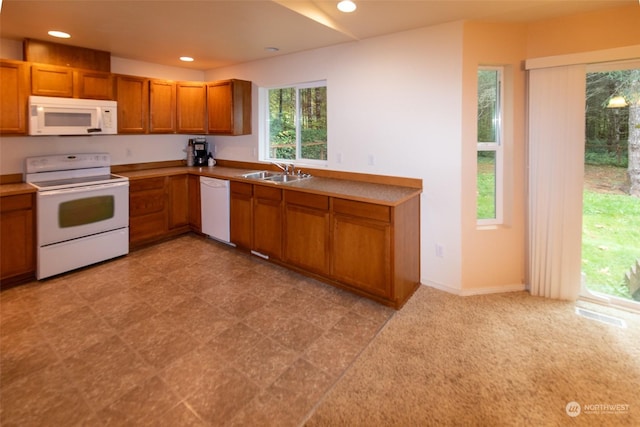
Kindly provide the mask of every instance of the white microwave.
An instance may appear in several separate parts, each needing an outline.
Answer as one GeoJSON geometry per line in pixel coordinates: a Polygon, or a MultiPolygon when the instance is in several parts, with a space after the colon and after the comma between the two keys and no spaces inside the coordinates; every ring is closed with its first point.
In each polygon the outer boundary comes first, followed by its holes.
{"type": "Polygon", "coordinates": [[[117,101],[34,96],[29,96],[29,135],[94,135],[117,134],[117,101]]]}

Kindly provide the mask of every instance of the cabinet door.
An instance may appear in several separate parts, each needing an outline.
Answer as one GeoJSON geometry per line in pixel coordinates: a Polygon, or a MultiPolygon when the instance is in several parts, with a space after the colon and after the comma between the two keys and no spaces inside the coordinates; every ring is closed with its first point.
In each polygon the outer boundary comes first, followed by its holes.
{"type": "Polygon", "coordinates": [[[165,177],[158,177],[131,181],[130,184],[130,246],[146,242],[162,236],[166,234],[168,225],[165,185],[165,177]]]}
{"type": "Polygon", "coordinates": [[[353,285],[368,292],[388,298],[392,297],[391,274],[391,227],[390,222],[381,220],[390,216],[388,207],[364,203],[334,199],[333,210],[332,237],[332,256],[331,260],[333,277],[342,282],[353,285]]]}
{"type": "Polygon", "coordinates": [[[113,76],[109,73],[79,70],[75,72],[74,92],[74,96],[78,98],[112,100],[113,98],[113,76]]]}
{"type": "Polygon", "coordinates": [[[230,181],[230,233],[231,241],[239,247],[250,249],[252,248],[252,224],[253,218],[252,211],[252,184],[230,181]]]}
{"type": "Polygon", "coordinates": [[[293,191],[285,191],[284,248],[284,261],[299,266],[313,272],[329,275],[329,236],[329,197],[293,191]]]}
{"type": "Polygon", "coordinates": [[[4,280],[8,278],[35,272],[35,254],[33,200],[33,195],[4,196],[1,201],[0,226],[0,245],[2,249],[0,253],[0,279],[4,280]]]}
{"type": "Polygon", "coordinates": [[[239,80],[228,80],[210,83],[207,86],[207,103],[208,125],[208,132],[212,134],[219,134],[236,135],[251,134],[251,82],[239,80]]]}
{"type": "Polygon", "coordinates": [[[200,177],[195,175],[189,175],[189,180],[188,184],[189,190],[189,223],[193,231],[201,232],[201,205],[200,182],[200,177]]]}
{"type": "Polygon", "coordinates": [[[175,133],[176,129],[176,86],[174,82],[161,80],[156,80],[152,79],[150,82],[150,124],[149,131],[152,133],[175,133]]]}
{"type": "Polygon", "coordinates": [[[0,61],[0,134],[25,134],[27,131],[27,108],[28,86],[28,64],[16,61],[0,61]]]}
{"type": "Polygon", "coordinates": [[[147,132],[148,128],[149,104],[149,80],[141,77],[127,76],[120,75],[116,77],[116,97],[118,104],[118,133],[142,134],[147,132]]]}
{"type": "Polygon", "coordinates": [[[31,65],[31,95],[62,97],[73,97],[73,70],[68,68],[44,65],[31,65]]]}
{"type": "Polygon", "coordinates": [[[277,188],[255,185],[253,197],[253,249],[261,253],[280,260],[282,256],[282,190],[277,188]]]}
{"type": "Polygon", "coordinates": [[[168,179],[169,199],[169,228],[170,230],[181,227],[185,227],[189,225],[189,186],[188,175],[183,175],[170,176],[168,179]]]}
{"type": "Polygon", "coordinates": [[[177,116],[177,132],[182,133],[189,133],[204,134],[206,131],[206,86],[204,83],[192,82],[180,82],[176,84],[177,116]]]}

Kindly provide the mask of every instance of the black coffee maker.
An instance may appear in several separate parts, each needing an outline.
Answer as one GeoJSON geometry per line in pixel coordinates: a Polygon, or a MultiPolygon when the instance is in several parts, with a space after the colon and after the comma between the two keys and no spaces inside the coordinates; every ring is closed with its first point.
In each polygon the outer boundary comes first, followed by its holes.
{"type": "Polygon", "coordinates": [[[208,150],[208,145],[204,137],[199,137],[194,139],[193,138],[194,161],[194,166],[207,166],[208,150]]]}

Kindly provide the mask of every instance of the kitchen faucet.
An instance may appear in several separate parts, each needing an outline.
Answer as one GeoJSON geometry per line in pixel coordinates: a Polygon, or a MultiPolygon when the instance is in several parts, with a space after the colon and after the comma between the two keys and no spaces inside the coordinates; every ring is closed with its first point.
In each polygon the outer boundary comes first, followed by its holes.
{"type": "Polygon", "coordinates": [[[273,164],[282,170],[286,175],[293,174],[295,166],[292,164],[285,164],[287,163],[282,164],[277,162],[272,162],[272,164],[273,164]]]}

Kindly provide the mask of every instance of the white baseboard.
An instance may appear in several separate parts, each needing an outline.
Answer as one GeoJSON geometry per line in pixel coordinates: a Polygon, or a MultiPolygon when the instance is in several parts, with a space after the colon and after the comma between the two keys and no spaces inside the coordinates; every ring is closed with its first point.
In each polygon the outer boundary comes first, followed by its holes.
{"type": "Polygon", "coordinates": [[[466,296],[490,294],[525,291],[527,289],[525,284],[516,284],[484,288],[462,289],[455,288],[435,282],[428,281],[421,284],[428,286],[453,294],[461,296],[466,296]]]}

